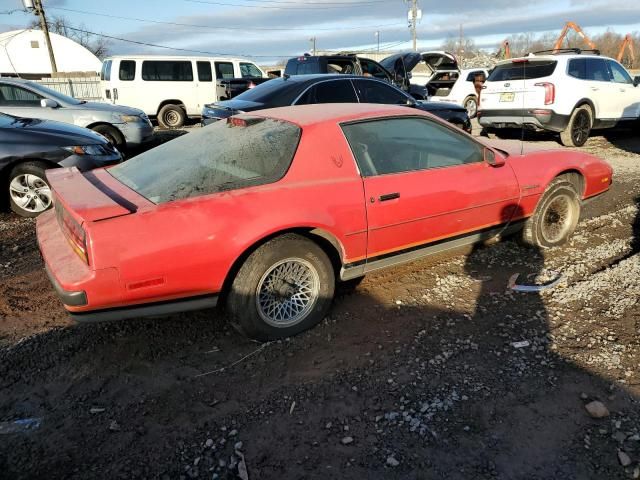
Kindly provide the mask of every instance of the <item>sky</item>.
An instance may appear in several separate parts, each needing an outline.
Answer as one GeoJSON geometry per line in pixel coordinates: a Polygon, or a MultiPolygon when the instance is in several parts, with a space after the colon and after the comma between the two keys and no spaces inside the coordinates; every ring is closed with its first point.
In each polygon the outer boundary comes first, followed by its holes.
{"type": "MultiPolygon", "coordinates": [[[[409,50],[412,45],[407,20],[408,5],[404,0],[68,0],[43,0],[48,16],[65,16],[72,24],[90,31],[143,43],[160,45],[210,54],[227,54],[252,58],[258,62],[269,63],[311,51],[310,37],[314,37],[319,50],[377,50],[376,32],[379,32],[380,50],[409,50]],[[108,15],[128,18],[113,18],[97,14],[108,15]]],[[[437,49],[449,36],[458,37],[461,24],[465,36],[472,38],[479,47],[494,51],[505,37],[519,33],[559,32],[566,21],[576,21],[589,35],[596,35],[610,28],[619,33],[640,31],[640,0],[419,0],[422,17],[417,30],[419,50],[437,49]]],[[[21,11],[22,0],[0,0],[0,32],[24,27],[36,17],[21,11]]],[[[153,53],[189,53],[112,40],[109,48],[112,54],[153,53]]]]}

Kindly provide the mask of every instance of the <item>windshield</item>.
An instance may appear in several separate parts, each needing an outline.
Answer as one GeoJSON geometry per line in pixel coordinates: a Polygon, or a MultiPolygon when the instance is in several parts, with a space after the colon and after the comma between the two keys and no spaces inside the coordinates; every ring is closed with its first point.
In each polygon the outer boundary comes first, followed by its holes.
{"type": "Polygon", "coordinates": [[[288,122],[260,117],[233,117],[226,121],[220,121],[150,150],[108,170],[117,179],[154,203],[160,203],[246,187],[272,183],[283,177],[290,165],[298,145],[301,133],[300,127],[288,122]]]}
{"type": "Polygon", "coordinates": [[[496,81],[525,80],[541,78],[552,75],[555,69],[557,62],[554,60],[549,60],[531,61],[527,60],[525,61],[514,62],[498,65],[492,70],[487,80],[491,82],[496,81]]]}
{"type": "Polygon", "coordinates": [[[40,93],[45,96],[55,100],[60,103],[64,103],[72,105],[78,105],[86,102],[78,100],[74,98],[61,93],[37,83],[33,82],[28,82],[31,88],[32,88],[40,93]]]}

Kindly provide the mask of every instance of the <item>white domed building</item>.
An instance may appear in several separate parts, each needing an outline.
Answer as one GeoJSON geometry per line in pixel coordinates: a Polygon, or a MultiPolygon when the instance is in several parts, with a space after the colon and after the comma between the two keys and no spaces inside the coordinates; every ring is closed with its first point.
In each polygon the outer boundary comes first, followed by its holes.
{"type": "MultiPolygon", "coordinates": [[[[18,76],[29,79],[37,79],[51,76],[52,71],[45,37],[43,31],[26,29],[0,33],[0,76],[18,76]]],[[[102,63],[92,52],[81,45],[68,38],[54,33],[50,33],[51,42],[58,72],[100,72],[102,63]]]]}

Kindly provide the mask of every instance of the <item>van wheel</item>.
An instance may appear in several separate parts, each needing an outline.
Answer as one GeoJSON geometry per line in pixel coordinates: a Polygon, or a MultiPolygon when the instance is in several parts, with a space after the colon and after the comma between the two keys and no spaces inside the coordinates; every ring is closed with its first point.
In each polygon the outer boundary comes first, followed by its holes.
{"type": "Polygon", "coordinates": [[[112,126],[108,125],[97,125],[91,128],[94,132],[98,133],[107,139],[107,141],[117,148],[118,150],[122,151],[125,145],[125,141],[122,135],[118,129],[112,126]]]}
{"type": "Polygon", "coordinates": [[[310,328],[322,320],[330,307],[334,295],[335,279],[331,262],[323,250],[316,244],[307,238],[293,234],[287,234],[269,241],[260,247],[249,256],[236,275],[227,299],[227,306],[231,314],[234,325],[241,333],[260,341],[269,341],[294,335],[310,328]]]}
{"type": "Polygon", "coordinates": [[[463,105],[464,107],[467,111],[469,118],[475,118],[477,114],[477,101],[475,97],[473,96],[469,96],[464,100],[463,105]]]}
{"type": "Polygon", "coordinates": [[[160,110],[158,114],[158,121],[160,125],[164,128],[179,128],[183,126],[185,122],[186,116],[185,112],[180,106],[172,104],[168,104],[163,106],[160,110]]]}
{"type": "Polygon", "coordinates": [[[585,144],[589,137],[592,125],[592,113],[591,108],[587,105],[582,105],[573,111],[566,129],[560,133],[560,138],[562,145],[570,147],[579,147],[585,144]]]}
{"type": "Polygon", "coordinates": [[[579,220],[581,208],[580,196],[567,176],[559,176],[550,183],[538,204],[533,215],[526,220],[521,240],[528,245],[543,248],[551,248],[565,243],[573,233],[579,220]]]}
{"type": "Polygon", "coordinates": [[[49,166],[42,162],[33,161],[19,164],[12,169],[9,175],[8,183],[9,199],[11,210],[20,216],[25,217],[35,217],[52,207],[52,194],[50,186],[46,180],[45,171],[49,166]]]}

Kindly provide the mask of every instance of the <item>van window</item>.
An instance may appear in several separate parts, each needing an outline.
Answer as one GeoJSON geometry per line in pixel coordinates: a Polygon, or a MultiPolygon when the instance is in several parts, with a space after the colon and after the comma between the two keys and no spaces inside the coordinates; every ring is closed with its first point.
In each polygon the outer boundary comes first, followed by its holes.
{"type": "Polygon", "coordinates": [[[119,79],[122,81],[130,81],[134,80],[136,67],[136,62],[132,60],[121,60],[119,70],[119,79]]]}
{"type": "Polygon", "coordinates": [[[142,66],[142,78],[146,81],[193,81],[193,76],[192,63],[189,61],[143,61],[142,66]]]}
{"type": "Polygon", "coordinates": [[[216,79],[231,79],[235,77],[233,66],[232,62],[215,62],[216,74],[216,79]]]}
{"type": "Polygon", "coordinates": [[[197,61],[198,78],[199,82],[212,82],[212,76],[211,63],[207,61],[197,61]]]}
{"type": "Polygon", "coordinates": [[[100,75],[101,80],[110,81],[110,74],[111,70],[112,60],[106,60],[103,64],[101,72],[101,77],[100,75]]]}
{"type": "Polygon", "coordinates": [[[242,78],[256,77],[260,78],[262,77],[262,73],[257,66],[251,63],[240,63],[240,69],[242,78]]]}
{"type": "Polygon", "coordinates": [[[527,60],[519,62],[513,62],[497,65],[493,70],[487,80],[491,82],[496,81],[502,81],[525,80],[547,77],[553,74],[557,64],[556,60],[527,60]]]}

